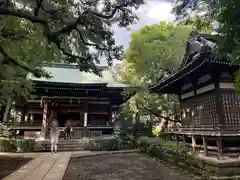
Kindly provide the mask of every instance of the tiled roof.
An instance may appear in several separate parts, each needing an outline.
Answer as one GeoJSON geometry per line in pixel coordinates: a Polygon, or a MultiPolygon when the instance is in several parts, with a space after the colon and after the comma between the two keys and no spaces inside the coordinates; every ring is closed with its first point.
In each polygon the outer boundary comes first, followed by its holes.
{"type": "Polygon", "coordinates": [[[131,87],[131,85],[119,83],[114,77],[114,72],[113,72],[111,67],[103,66],[98,67],[102,70],[102,77],[96,75],[96,74],[89,72],[84,72],[80,71],[78,67],[76,65],[66,64],[50,64],[52,65],[46,64],[48,65],[43,65],[42,68],[49,73],[52,78],[48,79],[44,78],[37,78],[30,74],[28,77],[29,78],[34,81],[53,82],[65,83],[82,84],[93,84],[100,83],[107,84],[107,87],[123,87],[121,88],[127,87],[131,87]]]}

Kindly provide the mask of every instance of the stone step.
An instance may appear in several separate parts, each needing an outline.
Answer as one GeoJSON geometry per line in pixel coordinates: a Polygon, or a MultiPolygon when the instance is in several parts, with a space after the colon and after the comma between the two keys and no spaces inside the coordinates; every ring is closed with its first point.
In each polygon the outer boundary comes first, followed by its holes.
{"type": "MultiPolygon", "coordinates": [[[[80,151],[84,150],[84,144],[82,140],[78,140],[74,139],[75,140],[59,140],[58,145],[58,151],[80,151]]],[[[50,140],[46,140],[44,141],[40,141],[36,142],[34,149],[35,152],[40,151],[44,151],[45,147],[47,151],[50,151],[51,147],[51,145],[50,140]]]]}
{"type": "MultiPolygon", "coordinates": [[[[85,149],[81,148],[59,148],[58,146],[58,150],[59,152],[63,152],[66,151],[64,152],[69,151],[82,151],[85,149]]],[[[51,148],[49,147],[45,150],[44,150],[40,148],[35,148],[34,151],[35,152],[50,151],[51,151],[51,148]]]]}

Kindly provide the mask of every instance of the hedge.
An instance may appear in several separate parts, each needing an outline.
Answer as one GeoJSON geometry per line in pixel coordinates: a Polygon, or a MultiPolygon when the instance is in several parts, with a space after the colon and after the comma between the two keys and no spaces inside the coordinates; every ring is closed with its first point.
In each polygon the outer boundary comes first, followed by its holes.
{"type": "Polygon", "coordinates": [[[34,148],[35,142],[34,140],[19,140],[4,138],[0,138],[0,152],[32,152],[34,148]]]}
{"type": "Polygon", "coordinates": [[[139,146],[140,152],[148,154],[150,156],[155,157],[168,163],[169,164],[179,167],[198,174],[200,172],[199,170],[199,166],[198,162],[194,157],[193,155],[188,152],[188,149],[184,148],[183,144],[179,143],[178,144],[174,142],[163,140],[165,139],[159,138],[141,138],[139,144],[139,146]]]}
{"type": "Polygon", "coordinates": [[[105,137],[90,139],[87,138],[83,139],[84,147],[85,150],[100,151],[112,151],[126,149],[132,149],[136,147],[135,139],[131,138],[127,138],[123,139],[117,137],[111,136],[113,137],[105,137]]]}

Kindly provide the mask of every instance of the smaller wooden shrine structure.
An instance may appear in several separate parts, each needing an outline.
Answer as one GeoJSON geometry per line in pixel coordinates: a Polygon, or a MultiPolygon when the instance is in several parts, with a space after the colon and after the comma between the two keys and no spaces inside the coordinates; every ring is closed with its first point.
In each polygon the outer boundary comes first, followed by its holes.
{"type": "Polygon", "coordinates": [[[44,139],[49,137],[50,124],[53,119],[57,120],[61,128],[64,128],[66,121],[71,121],[73,129],[73,138],[80,138],[84,136],[97,136],[107,134],[111,134],[113,131],[113,117],[119,106],[127,100],[132,95],[126,96],[125,90],[132,93],[136,92],[138,87],[120,83],[114,78],[114,74],[111,68],[103,66],[99,67],[102,72],[102,77],[96,75],[92,73],[80,72],[78,66],[69,64],[46,64],[41,67],[51,75],[51,79],[41,78],[37,78],[29,74],[29,78],[33,81],[33,98],[28,100],[23,104],[15,104],[14,108],[22,114],[21,122],[15,124],[14,129],[19,131],[18,136],[36,136],[37,133],[42,139],[44,139]]]}
{"type": "Polygon", "coordinates": [[[179,97],[181,112],[181,122],[183,127],[181,128],[166,132],[166,134],[169,134],[181,136],[183,141],[190,144],[194,149],[197,148],[204,149],[205,154],[206,156],[209,152],[216,153],[221,157],[224,153],[232,155],[239,155],[240,149],[240,97],[238,97],[234,89],[234,76],[239,67],[220,57],[217,52],[218,36],[200,34],[192,31],[186,44],[186,51],[181,66],[177,72],[161,80],[156,84],[149,87],[149,91],[156,93],[174,94],[179,97]]]}

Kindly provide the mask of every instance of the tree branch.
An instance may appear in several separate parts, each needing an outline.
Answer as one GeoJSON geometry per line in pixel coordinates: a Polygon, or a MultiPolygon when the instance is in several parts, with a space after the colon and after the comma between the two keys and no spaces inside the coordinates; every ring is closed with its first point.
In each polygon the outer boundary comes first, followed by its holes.
{"type": "Polygon", "coordinates": [[[102,47],[98,45],[93,43],[89,43],[85,41],[81,31],[79,29],[75,29],[78,31],[79,35],[80,38],[82,43],[87,46],[91,46],[95,47],[100,50],[105,51],[109,51],[109,49],[105,48],[102,47]]]}
{"type": "Polygon", "coordinates": [[[45,25],[47,24],[47,21],[46,20],[36,16],[33,16],[29,13],[24,12],[19,10],[15,10],[5,9],[6,8],[0,10],[0,15],[5,15],[17,17],[23,18],[32,22],[33,23],[39,23],[45,25]]]}
{"type": "Polygon", "coordinates": [[[124,4],[119,5],[115,6],[115,7],[109,15],[100,14],[96,12],[90,11],[89,12],[96,16],[101,18],[104,19],[112,19],[114,17],[118,10],[122,10],[122,9],[127,7],[133,3],[134,2],[129,1],[124,4]]]}
{"type": "Polygon", "coordinates": [[[42,5],[44,0],[36,0],[37,5],[36,6],[34,10],[34,16],[38,16],[40,8],[44,5],[42,5]]]}
{"type": "Polygon", "coordinates": [[[168,121],[180,123],[182,122],[179,120],[174,120],[167,117],[165,117],[158,114],[160,113],[157,113],[148,108],[144,107],[143,108],[143,109],[151,113],[157,117],[162,118],[168,121]]]}
{"type": "Polygon", "coordinates": [[[19,62],[12,58],[7,54],[2,46],[0,46],[0,52],[4,57],[5,59],[9,61],[15,65],[20,67],[25,70],[32,73],[36,76],[38,77],[39,75],[39,71],[35,70],[34,70],[30,68],[26,65],[19,62]]]}

